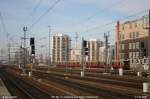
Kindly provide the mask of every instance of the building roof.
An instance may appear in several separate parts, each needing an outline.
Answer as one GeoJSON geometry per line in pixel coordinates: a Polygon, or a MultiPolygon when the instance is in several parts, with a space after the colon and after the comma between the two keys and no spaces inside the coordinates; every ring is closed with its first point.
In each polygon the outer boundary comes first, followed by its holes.
{"type": "Polygon", "coordinates": [[[144,18],[148,18],[148,15],[144,15],[146,16],[143,16],[140,18],[129,21],[125,21],[125,22],[121,24],[124,25],[130,23],[135,23],[136,22],[143,21],[144,18]]]}
{"type": "Polygon", "coordinates": [[[93,39],[89,39],[88,41],[101,41],[99,39],[91,38],[93,39]]]}
{"type": "Polygon", "coordinates": [[[52,37],[58,37],[63,38],[61,37],[66,38],[71,41],[71,39],[69,35],[61,33],[57,33],[52,37]]]}

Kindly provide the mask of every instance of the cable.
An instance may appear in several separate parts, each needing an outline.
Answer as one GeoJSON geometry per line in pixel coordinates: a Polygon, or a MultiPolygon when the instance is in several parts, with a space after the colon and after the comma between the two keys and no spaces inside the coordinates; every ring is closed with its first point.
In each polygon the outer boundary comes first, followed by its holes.
{"type": "Polygon", "coordinates": [[[8,33],[6,30],[6,28],[2,15],[0,11],[0,17],[2,26],[4,33],[8,33]]]}
{"type": "Polygon", "coordinates": [[[30,28],[34,27],[44,16],[56,6],[61,0],[56,0],[44,13],[31,25],[30,28]]]}
{"type": "MultiPolygon", "coordinates": [[[[109,25],[116,23],[116,20],[113,21],[108,23],[98,26],[92,28],[87,31],[91,31],[97,29],[103,28],[109,25]]],[[[131,17],[133,17],[148,11],[150,9],[146,9],[146,10],[141,11],[137,13],[127,16],[119,20],[122,20],[120,21],[127,19],[131,17]]],[[[85,31],[81,31],[84,32],[88,30],[83,30],[85,31]]]]}
{"type": "Polygon", "coordinates": [[[39,0],[35,7],[33,9],[31,13],[32,16],[34,14],[32,13],[36,13],[35,12],[40,5],[42,1],[43,0],[39,0]]]}
{"type": "MultiPolygon", "coordinates": [[[[9,34],[6,29],[5,23],[4,22],[3,17],[0,11],[0,18],[2,25],[2,27],[5,34],[6,32],[6,39],[7,43],[8,55],[8,59],[10,63],[10,45],[9,47],[10,44],[8,40],[9,40],[8,37],[9,39],[9,34]]],[[[7,58],[7,53],[6,56],[7,58]]]]}
{"type": "Polygon", "coordinates": [[[6,36],[7,44],[9,39],[10,38],[8,38],[10,34],[8,32],[6,29],[5,23],[4,22],[3,17],[0,11],[0,16],[2,27],[5,34],[6,32],[6,36]]]}
{"type": "Polygon", "coordinates": [[[119,4],[119,5],[125,1],[127,0],[121,0],[117,2],[112,4],[112,5],[109,6],[109,8],[107,7],[96,13],[92,15],[87,18],[88,21],[95,17],[97,15],[101,12],[102,13],[109,9],[110,9],[115,6],[119,4]]]}
{"type": "MultiPolygon", "coordinates": [[[[84,20],[82,21],[84,22],[77,23],[77,27],[79,25],[82,25],[86,23],[90,20],[92,19],[100,13],[106,12],[106,10],[108,10],[112,8],[117,5],[119,5],[124,2],[128,0],[121,0],[119,1],[114,3],[109,6],[109,8],[107,7],[97,12],[92,14],[92,15],[88,17],[84,20]]],[[[73,26],[74,28],[74,25],[73,26]]]]}
{"type": "Polygon", "coordinates": [[[5,24],[3,18],[3,17],[0,11],[0,18],[2,26],[4,33],[6,33],[6,39],[8,44],[10,39],[10,38],[15,37],[17,36],[20,37],[16,34],[12,35],[12,37],[11,36],[9,32],[8,34],[8,30],[7,32],[5,24]]]}

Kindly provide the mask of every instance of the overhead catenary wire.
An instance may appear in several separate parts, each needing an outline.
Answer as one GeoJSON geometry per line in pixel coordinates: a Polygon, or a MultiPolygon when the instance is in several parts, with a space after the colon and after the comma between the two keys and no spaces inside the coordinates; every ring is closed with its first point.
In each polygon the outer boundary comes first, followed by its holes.
{"type": "Polygon", "coordinates": [[[9,34],[6,28],[6,27],[1,11],[0,14],[0,18],[3,30],[6,35],[6,40],[8,44],[9,42],[8,43],[9,38],[9,34]]]}
{"type": "MultiPolygon", "coordinates": [[[[45,12],[40,15],[42,16],[40,16],[33,22],[30,23],[32,24],[27,25],[28,29],[28,31],[32,32],[31,31],[32,29],[43,17],[57,5],[61,0],[55,0],[53,4],[52,2],[52,6],[51,4],[50,6],[45,12]]],[[[35,14],[35,12],[40,5],[41,5],[42,1],[43,0],[39,0],[36,5],[37,6],[33,7],[33,9],[30,14],[31,16],[34,12],[35,14]]],[[[16,32],[17,34],[20,30],[21,28],[22,30],[22,25],[17,32],[16,32]]],[[[18,35],[16,35],[19,37],[22,37],[18,35]]],[[[53,1],[54,0],[52,0],[52,1],[53,1]]],[[[31,34],[32,33],[30,33],[30,34],[31,34]]]]}
{"type": "MultiPolygon", "coordinates": [[[[11,60],[10,51],[10,46],[11,48],[9,41],[8,42],[9,38],[9,34],[7,30],[6,31],[6,27],[1,11],[0,14],[0,18],[2,25],[3,30],[6,35],[7,46],[8,54],[8,61],[10,66],[10,58],[11,60]]],[[[6,54],[6,56],[7,56],[7,55],[6,54]]]]}
{"type": "Polygon", "coordinates": [[[108,10],[114,7],[115,6],[119,5],[127,0],[121,0],[119,1],[114,3],[109,6],[109,8],[107,7],[103,9],[102,10],[97,12],[98,13],[95,13],[87,18],[87,21],[92,19],[98,15],[100,13],[106,12],[106,10],[108,10]]]}
{"type": "Polygon", "coordinates": [[[44,13],[32,24],[31,25],[29,28],[31,29],[33,27],[41,20],[44,16],[56,6],[61,0],[56,0],[44,13]]]}
{"type": "Polygon", "coordinates": [[[31,13],[32,16],[36,11],[40,5],[42,1],[43,0],[39,0],[33,9],[31,13]]]}
{"type": "MultiPolygon", "coordinates": [[[[5,32],[7,43],[10,43],[9,40],[13,39],[14,37],[19,37],[19,38],[21,37],[17,34],[15,34],[11,35],[9,31],[9,34],[6,28],[6,27],[2,13],[0,11],[0,18],[3,30],[4,34],[5,32]]],[[[18,33],[20,31],[15,32],[18,33]]],[[[10,44],[6,45],[8,46],[10,44]]],[[[16,39],[17,38],[15,38],[15,39],[16,39]]]]}
{"type": "Polygon", "coordinates": [[[6,28],[6,27],[2,13],[0,11],[0,18],[3,30],[3,33],[7,34],[6,35],[6,36],[7,43],[11,43],[8,41],[14,38],[12,37],[21,37],[19,35],[15,34],[12,35],[9,33],[8,32],[6,28]]]}
{"type": "MultiPolygon", "coordinates": [[[[86,35],[90,35],[93,34],[93,32],[89,32],[89,31],[92,31],[98,29],[101,30],[104,29],[106,27],[113,24],[116,23],[117,20],[115,20],[111,22],[108,22],[108,23],[92,28],[91,28],[87,30],[87,29],[83,31],[80,32],[81,34],[86,32],[86,35]],[[94,28],[96,28],[94,29],[94,28]],[[88,32],[87,31],[88,31],[88,32]]],[[[143,10],[142,11],[132,14],[122,18],[118,19],[119,21],[123,21],[127,19],[132,18],[132,17],[137,16],[142,14],[145,13],[150,10],[149,9],[143,10]]],[[[99,33],[110,32],[111,33],[111,32],[114,32],[116,30],[114,26],[112,29],[107,29],[107,30],[100,31],[98,32],[98,35],[99,33]]],[[[94,33],[95,34],[95,33],[94,33]]],[[[97,33],[96,34],[97,34],[97,33]]],[[[111,37],[111,36],[110,36],[111,37]]],[[[111,39],[112,39],[112,38],[111,39]]]]}
{"type": "Polygon", "coordinates": [[[4,33],[6,33],[7,36],[8,34],[8,33],[6,29],[6,28],[3,17],[1,12],[0,11],[0,17],[2,26],[4,33]]]}
{"type": "MultiPolygon", "coordinates": [[[[116,20],[114,20],[112,21],[102,25],[93,27],[89,29],[88,30],[88,31],[94,31],[92,30],[101,29],[105,27],[116,23],[116,20]]],[[[142,14],[150,10],[148,9],[144,10],[143,10],[139,12],[135,13],[131,15],[129,15],[125,17],[118,19],[118,20],[122,21],[132,17],[136,16],[140,14],[142,14]]],[[[86,32],[87,30],[84,30],[85,31],[81,31],[81,33],[86,32]]]]}
{"type": "MultiPolygon", "coordinates": [[[[56,4],[60,2],[60,0],[56,0],[53,4],[53,5],[49,7],[49,9],[38,18],[34,23],[30,26],[31,28],[35,26],[41,19],[43,17],[51,10],[55,7],[56,4]]],[[[100,11],[98,12],[102,12],[100,13],[107,11],[105,10],[110,9],[115,6],[119,4],[119,5],[125,1],[125,0],[122,1],[122,0],[118,1],[117,2],[110,5],[109,8],[107,7],[103,9],[100,11]]],[[[87,20],[87,21],[90,20],[95,17],[98,13],[94,13],[94,14],[88,17],[87,20]]],[[[38,5],[37,3],[37,8],[39,4],[40,4],[41,0],[39,0],[38,5]]],[[[35,8],[36,10],[36,7],[35,8]]]]}
{"type": "MultiPolygon", "coordinates": [[[[86,18],[81,22],[77,23],[77,25],[82,25],[86,23],[91,20],[99,14],[102,13],[107,12],[105,11],[109,10],[114,7],[118,5],[120,5],[126,1],[128,0],[121,0],[119,1],[118,1],[114,3],[109,5],[109,7],[106,7],[97,12],[92,14],[86,18]]],[[[74,25],[73,26],[74,28],[74,25]]]]}

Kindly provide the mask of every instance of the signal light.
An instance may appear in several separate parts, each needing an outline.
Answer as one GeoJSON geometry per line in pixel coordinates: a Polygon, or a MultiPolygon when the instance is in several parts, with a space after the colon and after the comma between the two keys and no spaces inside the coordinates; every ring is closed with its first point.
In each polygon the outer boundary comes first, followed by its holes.
{"type": "Polygon", "coordinates": [[[35,47],[34,42],[34,38],[30,38],[30,42],[31,50],[31,54],[35,54],[35,47]]]}
{"type": "Polygon", "coordinates": [[[30,44],[31,46],[34,45],[34,38],[30,38],[30,44]]]}
{"type": "Polygon", "coordinates": [[[86,47],[87,45],[87,41],[83,40],[83,47],[86,47]]]}
{"type": "Polygon", "coordinates": [[[89,54],[89,48],[84,48],[84,54],[87,55],[89,54]]]}
{"type": "Polygon", "coordinates": [[[87,42],[88,41],[84,40],[82,42],[83,46],[82,44],[83,48],[83,53],[84,55],[88,55],[89,53],[89,48],[87,48],[87,42]]]}

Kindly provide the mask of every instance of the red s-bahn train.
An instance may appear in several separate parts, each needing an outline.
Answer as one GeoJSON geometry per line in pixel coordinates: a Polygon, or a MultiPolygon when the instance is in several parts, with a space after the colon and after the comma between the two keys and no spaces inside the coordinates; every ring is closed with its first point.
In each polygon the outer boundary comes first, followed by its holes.
{"type": "MultiPolygon", "coordinates": [[[[61,63],[57,64],[56,63],[56,67],[61,68],[65,68],[66,66],[69,67],[73,67],[71,68],[77,67],[81,67],[83,66],[79,63],[71,63],[65,64],[66,63],[59,64],[61,63]]],[[[95,63],[86,63],[83,65],[87,67],[85,68],[104,68],[105,66],[105,64],[95,63]]],[[[117,68],[123,67],[123,65],[116,63],[111,63],[113,64],[109,65],[115,69],[119,69],[117,68]]]]}

